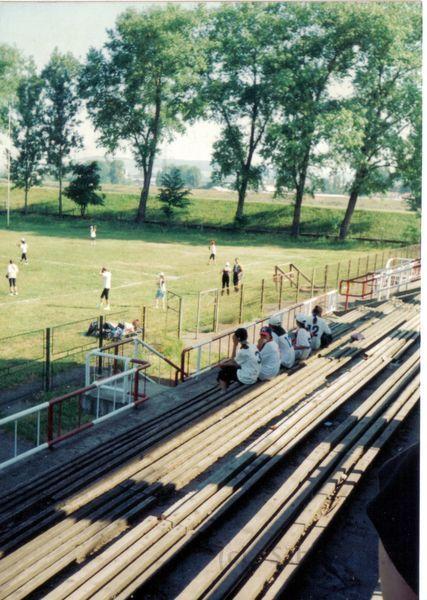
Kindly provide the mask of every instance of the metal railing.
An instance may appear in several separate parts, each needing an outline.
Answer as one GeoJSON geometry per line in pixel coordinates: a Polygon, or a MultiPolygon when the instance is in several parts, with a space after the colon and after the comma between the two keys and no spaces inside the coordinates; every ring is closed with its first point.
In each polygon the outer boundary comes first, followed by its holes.
{"type": "MultiPolygon", "coordinates": [[[[232,328],[217,336],[191,345],[187,347],[182,351],[181,358],[181,379],[192,378],[197,377],[210,369],[218,363],[222,359],[230,356],[232,344],[232,337],[236,328],[232,328]]],[[[318,305],[322,306],[324,314],[330,313],[337,309],[338,301],[338,293],[336,289],[326,293],[292,305],[286,308],[273,312],[281,315],[283,324],[289,331],[296,326],[295,317],[298,313],[310,314],[314,306],[318,305]]],[[[254,343],[259,333],[260,328],[267,323],[271,315],[265,317],[244,325],[248,332],[248,339],[254,343]]]]}
{"type": "Polygon", "coordinates": [[[374,299],[383,300],[387,299],[392,295],[407,289],[409,284],[420,280],[421,276],[421,259],[412,260],[403,258],[392,258],[387,263],[385,268],[348,279],[341,280],[339,287],[339,292],[345,299],[344,306],[347,311],[351,299],[357,299],[361,300],[374,299]]]}

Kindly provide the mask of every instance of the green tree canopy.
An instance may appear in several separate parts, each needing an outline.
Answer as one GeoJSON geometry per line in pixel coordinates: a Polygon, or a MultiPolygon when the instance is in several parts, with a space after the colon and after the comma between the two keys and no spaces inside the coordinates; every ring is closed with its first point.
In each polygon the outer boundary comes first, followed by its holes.
{"type": "Polygon", "coordinates": [[[16,99],[16,92],[21,78],[25,76],[26,72],[27,64],[19,50],[6,44],[0,44],[0,130],[7,128],[8,118],[8,110],[9,106],[13,105],[16,99]]]}
{"type": "Polygon", "coordinates": [[[190,203],[188,198],[191,194],[190,190],[185,188],[185,184],[180,171],[177,167],[173,167],[162,174],[160,181],[161,188],[158,197],[163,204],[162,209],[165,215],[169,218],[171,218],[175,209],[185,209],[190,203]]]}
{"type": "Polygon", "coordinates": [[[63,180],[68,168],[69,158],[71,151],[80,148],[82,144],[82,140],[77,130],[79,123],[78,114],[81,106],[81,102],[77,92],[77,81],[80,67],[78,61],[70,54],[61,54],[56,48],[48,63],[43,70],[41,75],[44,81],[45,128],[44,128],[47,141],[47,154],[48,164],[52,173],[59,183],[58,202],[59,215],[62,215],[62,196],[63,180]]]}
{"type": "Polygon", "coordinates": [[[104,193],[97,193],[100,189],[100,179],[98,163],[94,161],[87,164],[77,164],[72,167],[72,178],[68,186],[64,191],[65,195],[69,197],[74,202],[79,206],[82,218],[86,213],[89,205],[103,205],[105,197],[104,193]]]}
{"type": "Polygon", "coordinates": [[[42,98],[43,81],[34,71],[33,74],[22,80],[17,89],[12,131],[12,140],[17,153],[11,162],[11,178],[15,187],[24,189],[24,214],[28,209],[28,195],[31,187],[42,184],[42,176],[45,170],[45,140],[43,134],[43,125],[44,110],[42,98]]]}
{"type": "Polygon", "coordinates": [[[194,92],[195,67],[198,57],[194,49],[193,29],[195,13],[176,5],[169,5],[165,8],[151,8],[143,12],[128,10],[117,19],[115,30],[109,31],[109,38],[102,50],[90,49],[81,80],[81,93],[87,101],[88,110],[96,129],[100,134],[100,142],[113,153],[121,144],[130,146],[136,162],[143,172],[143,182],[137,214],[137,221],[144,221],[154,161],[160,141],[172,136],[175,131],[182,131],[186,107],[194,92]]]}

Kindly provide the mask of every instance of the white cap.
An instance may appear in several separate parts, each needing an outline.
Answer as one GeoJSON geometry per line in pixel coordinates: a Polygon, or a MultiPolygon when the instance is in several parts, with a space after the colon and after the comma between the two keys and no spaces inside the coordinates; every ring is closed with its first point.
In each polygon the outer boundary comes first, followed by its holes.
{"type": "Polygon", "coordinates": [[[268,322],[270,325],[274,325],[281,326],[282,322],[282,316],[279,314],[275,314],[277,315],[273,315],[269,318],[268,322]]]}
{"type": "Polygon", "coordinates": [[[229,261],[228,263],[227,261],[225,264],[226,267],[229,267],[230,265],[229,261]]]}
{"type": "Polygon", "coordinates": [[[295,321],[299,323],[306,324],[307,319],[306,315],[300,313],[295,316],[295,321]]]}
{"type": "Polygon", "coordinates": [[[25,242],[25,239],[23,238],[22,237],[21,242],[25,242]]]}
{"type": "Polygon", "coordinates": [[[164,273],[162,272],[161,271],[158,275],[158,276],[163,277],[164,277],[164,273]]]}

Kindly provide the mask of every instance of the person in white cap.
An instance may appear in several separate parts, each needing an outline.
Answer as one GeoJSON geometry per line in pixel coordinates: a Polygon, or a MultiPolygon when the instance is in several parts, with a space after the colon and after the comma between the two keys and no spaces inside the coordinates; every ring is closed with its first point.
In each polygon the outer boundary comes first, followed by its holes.
{"type": "Polygon", "coordinates": [[[23,238],[22,238],[20,243],[21,257],[20,261],[21,263],[24,262],[24,264],[28,264],[28,260],[27,255],[28,247],[25,239],[23,238]]]}
{"type": "Polygon", "coordinates": [[[158,275],[156,295],[155,296],[155,309],[159,308],[159,300],[163,301],[162,302],[162,309],[165,310],[166,288],[166,284],[165,277],[163,272],[160,272],[158,275]]]}
{"type": "Polygon", "coordinates": [[[279,348],[281,363],[282,366],[289,369],[293,367],[295,362],[295,351],[290,338],[286,330],[282,326],[282,318],[280,314],[270,316],[268,323],[272,331],[272,335],[273,339],[277,344],[279,348]]]}
{"type": "Polygon", "coordinates": [[[221,295],[224,295],[224,291],[226,288],[228,296],[230,293],[230,288],[229,290],[230,282],[230,274],[231,270],[230,263],[226,262],[224,267],[222,270],[222,286],[221,295]]]}
{"type": "Polygon", "coordinates": [[[312,311],[312,315],[308,317],[306,323],[306,327],[309,331],[311,336],[311,340],[310,341],[312,350],[317,350],[321,347],[322,343],[322,336],[326,334],[331,337],[331,331],[326,321],[322,317],[322,308],[317,304],[312,311]]]}
{"type": "Polygon", "coordinates": [[[297,361],[307,359],[311,352],[310,333],[305,327],[307,316],[302,314],[298,314],[300,315],[296,315],[295,319],[297,326],[297,332],[294,344],[295,354],[295,358],[297,361]]]}
{"type": "Polygon", "coordinates": [[[100,273],[102,277],[103,281],[103,290],[101,294],[100,301],[100,309],[104,306],[105,301],[105,310],[110,310],[110,305],[109,296],[111,285],[112,274],[106,267],[102,267],[100,273]]]}

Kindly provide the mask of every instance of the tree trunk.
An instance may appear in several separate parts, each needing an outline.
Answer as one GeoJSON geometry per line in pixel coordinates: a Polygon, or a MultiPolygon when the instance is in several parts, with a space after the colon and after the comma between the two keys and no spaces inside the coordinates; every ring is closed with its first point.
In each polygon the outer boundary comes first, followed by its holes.
{"type": "Polygon", "coordinates": [[[339,239],[344,240],[347,236],[351,220],[357,201],[359,193],[359,189],[358,186],[353,186],[350,194],[349,199],[344,218],[340,226],[339,239]]]}
{"type": "Polygon", "coordinates": [[[248,172],[244,173],[243,172],[241,185],[239,186],[238,193],[238,203],[236,212],[235,217],[235,221],[238,223],[242,221],[243,217],[244,204],[246,196],[248,184],[248,172]]]}
{"type": "Polygon", "coordinates": [[[151,177],[151,173],[149,178],[148,173],[144,177],[144,181],[140,196],[137,214],[136,217],[136,223],[142,223],[145,221],[146,211],[146,207],[148,199],[150,185],[151,177]]]}
{"type": "Polygon", "coordinates": [[[28,191],[29,191],[27,186],[25,186],[24,195],[24,208],[23,213],[26,215],[28,211],[28,191]]]}
{"type": "Polygon", "coordinates": [[[300,179],[299,183],[296,189],[295,203],[294,210],[292,226],[291,231],[291,236],[298,239],[300,232],[300,226],[302,205],[305,186],[305,181],[306,175],[305,173],[300,179]]]}
{"type": "Polygon", "coordinates": [[[60,171],[58,180],[59,182],[59,187],[58,204],[59,214],[61,217],[63,213],[62,198],[62,171],[61,173],[60,171]]]}

